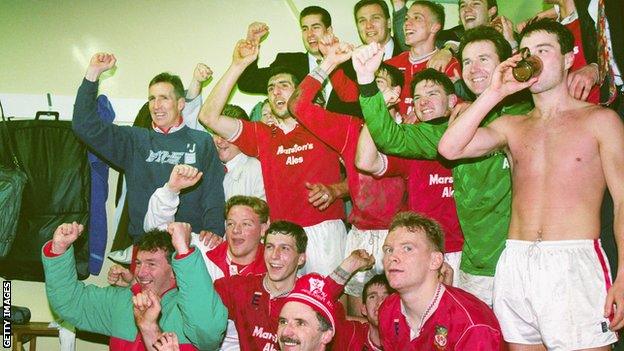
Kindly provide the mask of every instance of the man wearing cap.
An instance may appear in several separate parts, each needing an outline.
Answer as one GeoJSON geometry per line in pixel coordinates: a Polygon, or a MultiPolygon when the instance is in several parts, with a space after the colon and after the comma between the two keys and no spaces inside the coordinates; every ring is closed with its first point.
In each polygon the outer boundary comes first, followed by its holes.
{"type": "Polygon", "coordinates": [[[294,289],[288,296],[284,305],[281,310],[278,321],[278,341],[282,351],[292,350],[307,351],[324,351],[335,335],[336,327],[336,311],[339,303],[334,298],[328,280],[318,274],[313,273],[301,277],[297,282],[294,289]]]}

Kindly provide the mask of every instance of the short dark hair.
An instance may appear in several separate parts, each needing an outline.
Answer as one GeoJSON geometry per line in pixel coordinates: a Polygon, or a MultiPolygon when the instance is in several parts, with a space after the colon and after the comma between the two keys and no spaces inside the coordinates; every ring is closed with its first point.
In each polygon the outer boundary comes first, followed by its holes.
{"type": "Polygon", "coordinates": [[[391,86],[398,86],[403,87],[404,81],[404,74],[396,67],[388,64],[384,62],[383,61],[377,71],[384,71],[389,75],[391,82],[391,86]]]}
{"type": "Polygon", "coordinates": [[[185,95],[184,91],[184,87],[181,80],[179,76],[171,74],[167,72],[163,72],[155,76],[149,83],[148,88],[155,84],[160,83],[168,83],[172,85],[174,89],[174,93],[176,97],[176,99],[183,98],[185,95]]]}
{"type": "Polygon", "coordinates": [[[451,94],[455,94],[455,89],[453,84],[449,77],[445,74],[432,68],[428,68],[424,70],[419,72],[414,75],[410,87],[412,95],[414,95],[415,88],[417,84],[423,81],[428,81],[433,82],[443,87],[444,91],[449,95],[451,94]]]}
{"type": "Polygon", "coordinates": [[[360,0],[355,4],[354,9],[354,17],[357,23],[357,13],[362,7],[372,5],[376,5],[380,6],[384,15],[386,19],[390,19],[390,14],[388,6],[385,0],[360,0]]]}
{"type": "MultiPolygon", "coordinates": [[[[488,0],[486,1],[487,5],[488,10],[489,9],[493,7],[497,7],[497,0],[488,0]]],[[[465,0],[458,0],[458,4],[459,6],[462,1],[467,1],[465,0]]]]}
{"type": "Polygon", "coordinates": [[[560,50],[563,55],[572,51],[574,47],[574,36],[567,27],[551,18],[543,18],[529,21],[523,30],[520,34],[520,41],[526,36],[537,31],[543,31],[551,34],[555,34],[560,45],[560,50]]]}
{"type": "Polygon", "coordinates": [[[171,235],[166,231],[161,230],[157,229],[152,229],[144,234],[135,244],[137,251],[155,252],[159,250],[163,250],[167,259],[168,263],[171,264],[172,254],[176,251],[171,241],[171,235]]]}
{"type": "Polygon", "coordinates": [[[300,24],[303,18],[310,15],[320,15],[321,17],[321,21],[325,26],[326,28],[331,26],[332,25],[332,21],[331,16],[328,11],[321,7],[317,6],[309,6],[305,8],[300,12],[299,20],[300,24]]]}
{"type": "Polygon", "coordinates": [[[369,281],[364,284],[362,295],[362,302],[365,304],[368,293],[369,288],[374,285],[380,285],[384,286],[387,290],[389,294],[393,292],[394,291],[390,285],[385,274],[378,274],[374,276],[369,280],[369,281]]]}
{"type": "Polygon", "coordinates": [[[266,86],[268,90],[268,84],[271,78],[277,75],[282,74],[286,74],[290,75],[292,79],[295,86],[296,88],[299,84],[300,80],[295,71],[289,67],[283,66],[272,66],[274,67],[270,67],[268,76],[267,77],[266,86]]]}
{"type": "Polygon", "coordinates": [[[251,119],[243,108],[237,105],[231,104],[226,104],[223,109],[222,111],[222,115],[237,119],[239,119],[248,121],[251,119]]]}
{"type": "Polygon", "coordinates": [[[258,215],[261,223],[267,223],[269,216],[269,208],[266,201],[256,197],[250,196],[239,195],[235,195],[228,199],[225,205],[225,213],[226,219],[228,214],[232,207],[237,206],[246,206],[252,209],[254,213],[258,215]]]}
{"type": "Polygon", "coordinates": [[[395,215],[390,225],[389,233],[398,228],[406,228],[409,232],[423,231],[433,250],[439,252],[444,253],[444,234],[439,224],[434,220],[412,211],[404,211],[395,215]]]}
{"type": "Polygon", "coordinates": [[[512,54],[512,48],[503,35],[493,28],[488,26],[479,26],[466,31],[463,36],[458,51],[458,56],[462,62],[463,51],[467,45],[473,42],[488,41],[494,45],[500,62],[501,62],[509,58],[512,54]]]}
{"type": "Polygon", "coordinates": [[[444,8],[441,4],[435,3],[431,1],[425,0],[415,0],[410,7],[417,5],[427,7],[431,11],[435,18],[436,22],[441,25],[440,32],[444,28],[445,22],[445,13],[444,8]]]}
{"type": "Polygon", "coordinates": [[[266,236],[273,234],[280,234],[290,236],[294,238],[296,243],[297,253],[305,253],[307,248],[308,237],[304,229],[299,225],[295,223],[287,221],[277,221],[270,224],[266,232],[266,236]]]}
{"type": "Polygon", "coordinates": [[[319,322],[319,331],[324,332],[333,329],[331,323],[321,314],[317,311],[315,309],[314,313],[315,312],[317,319],[319,322]]]}

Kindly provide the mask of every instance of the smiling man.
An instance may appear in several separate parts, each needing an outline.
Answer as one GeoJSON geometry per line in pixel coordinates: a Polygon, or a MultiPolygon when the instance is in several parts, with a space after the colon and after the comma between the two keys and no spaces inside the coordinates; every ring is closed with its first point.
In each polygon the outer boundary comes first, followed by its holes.
{"type": "Polygon", "coordinates": [[[200,252],[190,245],[190,225],[183,223],[171,223],[165,231],[155,230],[145,234],[137,243],[138,251],[136,259],[137,271],[137,283],[130,288],[88,286],[77,280],[72,244],[83,231],[84,226],[75,222],[60,225],[54,233],[52,240],[43,246],[42,255],[46,281],[46,292],[52,310],[68,322],[80,329],[110,336],[110,351],[143,350],[154,341],[160,330],[172,331],[178,335],[182,350],[198,350],[214,349],[221,341],[226,324],[227,312],[215,290],[202,261],[200,252]],[[135,324],[132,296],[141,293],[155,294],[162,308],[162,316],[149,328],[145,328],[141,323],[135,324]]]}
{"type": "MultiPolygon", "coordinates": [[[[300,11],[299,22],[302,39],[306,52],[292,52],[278,53],[272,63],[267,67],[259,68],[257,58],[248,65],[237,80],[239,90],[253,94],[267,94],[267,84],[274,67],[284,67],[291,72],[296,80],[300,81],[310,72],[318,66],[318,62],[323,58],[319,50],[319,42],[324,35],[333,32],[331,16],[327,10],[318,6],[309,6],[300,11]]],[[[352,114],[360,112],[357,104],[343,102],[334,92],[331,84],[327,84],[319,95],[319,99],[327,109],[336,112],[352,114]]],[[[270,28],[266,23],[254,22],[249,25],[246,39],[258,44],[267,37],[270,28]]]]}
{"type": "Polygon", "coordinates": [[[615,331],[624,326],[624,278],[621,268],[612,284],[608,264],[600,243],[600,211],[604,193],[608,186],[614,200],[615,234],[619,251],[619,268],[624,262],[622,253],[623,237],[622,218],[624,169],[624,126],[615,111],[575,99],[567,87],[567,74],[574,61],[574,36],[564,25],[549,19],[543,19],[528,24],[521,34],[521,48],[527,48],[542,61],[543,69],[539,75],[521,84],[513,78],[512,70],[522,58],[518,54],[498,65],[492,75],[491,83],[462,115],[450,124],[437,147],[441,155],[450,159],[474,158],[502,151],[514,162],[511,171],[513,190],[508,238],[496,269],[494,296],[494,310],[501,323],[505,339],[510,345],[510,350],[611,350],[610,345],[618,339],[615,331]],[[528,87],[536,107],[523,115],[504,115],[486,126],[480,123],[490,110],[507,96],[528,87]]]}
{"type": "MultiPolygon", "coordinates": [[[[261,163],[267,198],[271,211],[271,220],[287,220],[303,226],[308,235],[309,241],[305,271],[328,274],[343,260],[346,237],[346,229],[342,221],[344,213],[342,200],[336,201],[321,211],[309,201],[307,185],[312,184],[334,184],[340,181],[338,154],[298,123],[289,112],[287,102],[294,92],[298,82],[294,74],[286,68],[272,68],[266,89],[273,114],[280,122],[276,125],[268,126],[261,122],[251,122],[231,118],[220,113],[243,70],[257,59],[259,47],[257,42],[249,40],[240,40],[235,47],[231,65],[212,90],[200,112],[199,119],[217,134],[236,145],[247,155],[258,158],[261,163]]],[[[327,199],[331,196],[326,193],[321,199],[327,199]]]]}
{"type": "MultiPolygon", "coordinates": [[[[262,259],[263,253],[263,248],[260,241],[268,227],[269,209],[265,201],[255,197],[238,195],[230,198],[225,204],[226,241],[213,248],[209,247],[194,232],[192,242],[201,250],[209,273],[214,281],[224,277],[236,275],[250,275],[264,273],[266,269],[262,259]]],[[[157,189],[150,198],[144,224],[145,230],[151,230],[155,228],[164,228],[174,220],[174,216],[178,208],[180,192],[187,188],[193,187],[202,177],[202,173],[190,166],[184,165],[176,165],[172,171],[168,182],[162,187],[157,189]]]]}
{"type": "Polygon", "coordinates": [[[190,223],[194,231],[208,230],[220,234],[224,231],[222,218],[224,198],[222,183],[223,179],[223,169],[217,156],[214,144],[207,133],[193,130],[183,124],[181,112],[185,105],[183,86],[178,76],[162,73],[153,78],[149,85],[149,108],[153,127],[149,129],[134,127],[119,126],[103,122],[98,115],[96,97],[98,90],[98,81],[101,74],[115,67],[116,59],[113,54],[99,53],[92,57],[83,81],[78,91],[73,114],[72,127],[81,140],[111,163],[124,170],[128,189],[129,226],[128,231],[135,242],[144,234],[142,223],[146,212],[149,196],[168,179],[173,167],[178,164],[187,164],[199,169],[204,175],[200,183],[181,194],[176,220],[190,223]]]}
{"type": "MultiPolygon", "coordinates": [[[[498,152],[467,162],[456,163],[452,169],[454,197],[457,209],[457,214],[464,236],[464,244],[461,259],[458,286],[478,297],[488,304],[492,305],[493,278],[498,258],[503,249],[510,216],[511,190],[509,167],[509,162],[503,153],[498,152]]],[[[435,159],[439,157],[437,146],[448,124],[418,123],[414,125],[398,125],[388,113],[383,97],[373,82],[375,64],[357,69],[361,94],[360,99],[365,120],[374,141],[381,152],[407,158],[426,159],[435,159]]],[[[460,48],[463,66],[463,77],[469,89],[476,95],[480,95],[488,86],[496,66],[511,55],[511,48],[502,35],[491,27],[479,27],[466,32],[460,48]]],[[[487,125],[504,113],[515,114],[527,113],[532,106],[527,102],[518,102],[517,96],[510,96],[492,109],[481,124],[487,125]]],[[[370,57],[364,54],[359,61],[354,58],[366,52],[353,53],[354,62],[365,63],[373,59],[380,61],[379,52],[370,57]]]]}

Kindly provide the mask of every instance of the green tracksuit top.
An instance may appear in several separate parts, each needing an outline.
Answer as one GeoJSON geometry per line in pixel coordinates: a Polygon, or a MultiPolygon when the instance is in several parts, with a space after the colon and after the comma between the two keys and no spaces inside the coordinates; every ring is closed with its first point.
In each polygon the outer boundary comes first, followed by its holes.
{"type": "MultiPolygon", "coordinates": [[[[130,288],[114,287],[116,286],[100,287],[86,284],[77,280],[73,246],[61,255],[54,257],[47,257],[45,247],[42,253],[42,260],[45,272],[46,292],[52,310],[61,317],[80,329],[110,336],[110,351],[127,350],[143,347],[133,314],[132,292],[130,288]]],[[[213,350],[218,348],[223,337],[227,321],[227,311],[214,289],[211,279],[206,269],[199,249],[195,248],[194,252],[181,259],[172,258],[172,266],[176,276],[177,287],[169,290],[161,297],[161,316],[158,322],[162,330],[176,333],[182,350],[196,349],[203,350],[213,350]]]]}
{"type": "MultiPolygon", "coordinates": [[[[452,169],[454,182],[454,196],[459,219],[464,235],[464,243],[460,267],[466,273],[483,276],[493,276],[498,259],[504,247],[510,219],[511,201],[511,177],[508,160],[503,152],[496,152],[490,155],[473,159],[459,160],[452,169]]],[[[448,123],[437,125],[422,123],[412,125],[396,124],[389,113],[382,95],[375,86],[369,85],[360,86],[360,101],[364,118],[377,147],[384,153],[408,158],[429,159],[438,159],[437,145],[448,126],[448,123]]],[[[486,125],[504,114],[525,114],[533,108],[531,103],[525,102],[499,108],[490,112],[480,125],[486,125]]]]}

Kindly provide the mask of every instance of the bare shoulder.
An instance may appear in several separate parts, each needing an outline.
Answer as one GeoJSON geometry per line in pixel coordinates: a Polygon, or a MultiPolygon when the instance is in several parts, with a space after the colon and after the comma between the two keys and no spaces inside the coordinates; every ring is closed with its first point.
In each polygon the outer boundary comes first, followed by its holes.
{"type": "Polygon", "coordinates": [[[591,105],[582,108],[579,112],[581,112],[581,115],[586,117],[586,122],[590,124],[593,130],[600,132],[605,132],[605,129],[620,129],[624,128],[624,125],[619,115],[614,110],[597,105],[591,105]]]}

